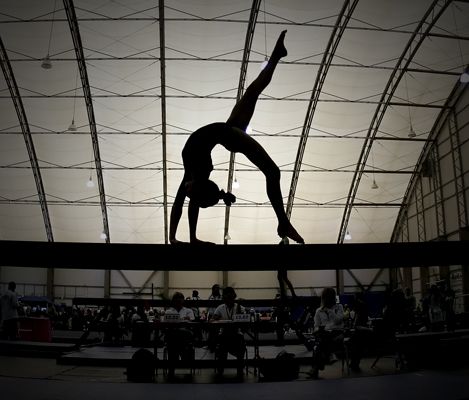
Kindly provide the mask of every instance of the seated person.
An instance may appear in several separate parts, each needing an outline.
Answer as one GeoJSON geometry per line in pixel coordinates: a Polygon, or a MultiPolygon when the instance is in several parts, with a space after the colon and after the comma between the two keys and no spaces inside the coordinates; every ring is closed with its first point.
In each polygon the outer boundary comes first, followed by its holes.
{"type": "Polygon", "coordinates": [[[147,316],[144,309],[143,305],[139,305],[136,310],[132,315],[131,320],[132,334],[131,338],[132,346],[137,347],[144,347],[149,345],[150,339],[150,329],[147,316]]]}
{"type": "MultiPolygon", "coordinates": [[[[207,343],[209,351],[212,353],[215,351],[216,343],[216,337],[214,333],[213,329],[208,329],[207,336],[207,343]]],[[[207,300],[222,300],[222,296],[220,286],[219,284],[214,284],[211,289],[211,293],[207,300]]],[[[209,322],[212,318],[216,307],[209,307],[207,311],[207,319],[209,322]]]]}
{"type": "Polygon", "coordinates": [[[354,316],[350,325],[353,331],[351,335],[350,358],[350,366],[353,372],[360,372],[359,364],[365,349],[374,339],[373,334],[373,329],[369,327],[368,323],[369,317],[369,310],[363,292],[357,292],[354,297],[353,306],[354,316]]]}
{"type": "MultiPolygon", "coordinates": [[[[237,377],[243,377],[243,363],[246,346],[243,333],[236,327],[231,327],[225,326],[220,330],[217,341],[216,355],[219,361],[219,365],[217,371],[219,375],[223,374],[224,369],[223,366],[224,362],[227,358],[228,352],[237,358],[237,377]]],[[[223,291],[223,299],[224,303],[218,306],[214,311],[212,319],[213,321],[222,320],[234,320],[234,316],[237,314],[245,314],[245,309],[241,305],[235,302],[237,296],[235,290],[231,287],[226,287],[223,291]]]]}
{"type": "MultiPolygon", "coordinates": [[[[192,359],[194,350],[193,345],[193,333],[190,328],[182,327],[170,328],[166,333],[165,338],[168,352],[169,376],[173,376],[174,374],[175,362],[180,359],[183,360],[188,360],[192,359]]],[[[184,295],[180,292],[174,292],[172,299],[172,305],[169,309],[165,311],[165,315],[173,314],[177,314],[180,320],[194,321],[195,317],[192,309],[184,307],[184,295]]]]}
{"type": "MultiPolygon", "coordinates": [[[[208,300],[222,300],[222,298],[221,289],[219,284],[214,284],[211,289],[211,293],[209,297],[208,296],[208,300]]],[[[211,319],[215,310],[215,307],[211,307],[207,310],[208,320],[210,320],[211,319]]]]}
{"type": "Polygon", "coordinates": [[[125,332],[124,323],[124,319],[122,315],[120,310],[120,306],[115,305],[107,316],[104,326],[104,342],[110,342],[116,344],[121,344],[125,332]]]}
{"type": "Polygon", "coordinates": [[[342,348],[344,336],[344,315],[343,306],[336,302],[336,292],[332,287],[327,287],[323,289],[321,296],[321,306],[316,311],[314,317],[314,330],[318,345],[313,355],[313,367],[323,369],[325,363],[330,363],[338,360],[333,351],[339,348],[342,348]]]}

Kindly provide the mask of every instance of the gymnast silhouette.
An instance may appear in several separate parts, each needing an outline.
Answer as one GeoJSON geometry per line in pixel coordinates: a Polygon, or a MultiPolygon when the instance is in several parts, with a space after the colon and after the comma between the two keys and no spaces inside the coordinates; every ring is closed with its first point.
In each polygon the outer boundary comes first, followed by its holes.
{"type": "MultiPolygon", "coordinates": [[[[296,294],[293,285],[288,277],[288,271],[285,267],[281,266],[277,271],[277,278],[279,283],[280,295],[280,301],[285,302],[287,298],[287,294],[286,285],[290,291],[293,298],[296,298],[296,294]]],[[[286,237],[279,242],[279,245],[288,245],[290,240],[286,237]]]]}
{"type": "Polygon", "coordinates": [[[218,122],[207,125],[197,130],[190,135],[182,151],[183,164],[185,172],[174,201],[171,212],[170,221],[170,240],[172,244],[181,243],[176,238],[177,229],[182,213],[184,201],[186,196],[190,199],[188,209],[190,243],[197,244],[210,243],[198,239],[196,233],[197,224],[200,207],[205,208],[215,205],[222,199],[228,207],[237,200],[233,194],[219,189],[217,185],[209,179],[210,174],[213,169],[211,154],[212,149],[219,144],[225,147],[228,151],[242,153],[263,172],[266,178],[266,186],[267,194],[278,220],[277,234],[282,238],[287,237],[299,243],[304,243],[303,239],[291,224],[285,212],[280,185],[280,171],[275,163],[260,144],[245,132],[254,112],[258,97],[271,81],[275,69],[280,59],[288,54],[284,44],[286,30],[281,32],[268,63],[255,80],[251,83],[242,97],[233,109],[231,114],[226,123],[218,122]]]}

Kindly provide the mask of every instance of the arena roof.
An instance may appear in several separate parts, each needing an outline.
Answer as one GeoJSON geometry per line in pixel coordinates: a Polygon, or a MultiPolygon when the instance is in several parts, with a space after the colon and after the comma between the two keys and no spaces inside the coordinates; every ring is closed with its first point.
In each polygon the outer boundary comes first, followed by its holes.
{"type": "MultiPolygon", "coordinates": [[[[0,7],[0,24],[2,73],[0,92],[0,240],[136,243],[167,243],[169,212],[183,173],[181,150],[189,134],[207,123],[226,120],[238,97],[255,78],[281,31],[288,30],[285,42],[289,54],[280,63],[271,83],[260,98],[248,133],[261,143],[281,169],[281,183],[285,204],[292,222],[307,243],[341,243],[348,230],[352,242],[389,242],[412,173],[439,115],[469,60],[469,5],[467,1],[305,0],[188,0],[119,0],[2,0],[0,7]],[[51,69],[40,67],[46,54],[50,57],[51,69]]],[[[198,237],[218,243],[277,244],[277,220],[266,195],[264,176],[241,154],[233,157],[219,145],[212,154],[214,163],[213,180],[228,190],[235,179],[241,186],[233,191],[238,201],[228,210],[222,204],[200,212],[198,237]]],[[[179,240],[189,239],[186,212],[177,231],[179,240]]]]}

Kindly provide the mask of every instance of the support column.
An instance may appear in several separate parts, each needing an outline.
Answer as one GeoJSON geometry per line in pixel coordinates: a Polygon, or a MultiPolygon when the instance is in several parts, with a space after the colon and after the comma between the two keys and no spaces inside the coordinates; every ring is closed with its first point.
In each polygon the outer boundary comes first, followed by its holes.
{"type": "Polygon", "coordinates": [[[410,288],[413,293],[412,271],[412,269],[410,268],[403,268],[403,280],[405,287],[406,287],[410,288]]]}
{"type": "Polygon", "coordinates": [[[104,270],[104,298],[110,298],[111,277],[111,270],[104,270]]]}
{"type": "Polygon", "coordinates": [[[439,266],[439,279],[441,280],[448,281],[449,279],[449,266],[445,265],[446,266],[439,266]]]}
{"type": "Polygon", "coordinates": [[[398,272],[398,268],[390,268],[389,271],[389,285],[391,290],[393,290],[397,288],[399,283],[398,272]]]}
{"type": "Polygon", "coordinates": [[[170,278],[169,271],[164,271],[163,278],[163,297],[165,298],[169,298],[169,282],[170,278]]]}
{"type": "Polygon", "coordinates": [[[53,301],[55,296],[54,289],[54,268],[48,268],[47,271],[47,275],[46,292],[46,296],[52,301],[53,301]]]}
{"type": "Polygon", "coordinates": [[[222,274],[222,287],[225,287],[229,285],[229,275],[228,271],[223,271],[222,274]]]}
{"type": "Polygon", "coordinates": [[[422,299],[424,297],[426,293],[428,288],[429,278],[429,274],[428,267],[420,267],[420,283],[421,287],[420,287],[422,299]]]}
{"type": "Polygon", "coordinates": [[[336,289],[337,295],[340,295],[344,293],[344,274],[342,269],[336,269],[336,289]]]}

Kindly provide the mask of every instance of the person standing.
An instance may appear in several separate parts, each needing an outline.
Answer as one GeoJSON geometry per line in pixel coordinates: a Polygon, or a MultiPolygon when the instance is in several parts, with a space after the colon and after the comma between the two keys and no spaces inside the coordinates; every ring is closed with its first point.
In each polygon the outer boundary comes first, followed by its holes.
{"type": "Polygon", "coordinates": [[[1,305],[2,335],[5,339],[10,340],[16,340],[18,337],[18,309],[19,305],[16,292],[16,283],[12,281],[8,283],[8,289],[1,297],[0,301],[1,305]]]}

